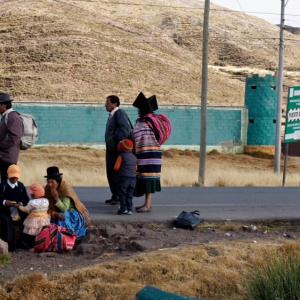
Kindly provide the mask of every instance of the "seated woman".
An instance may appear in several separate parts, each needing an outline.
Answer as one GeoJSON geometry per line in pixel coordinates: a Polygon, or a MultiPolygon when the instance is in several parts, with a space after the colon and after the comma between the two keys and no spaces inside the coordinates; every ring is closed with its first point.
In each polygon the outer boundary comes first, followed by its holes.
{"type": "Polygon", "coordinates": [[[85,207],[79,199],[76,194],[72,187],[61,179],[63,174],[59,172],[59,168],[55,166],[47,168],[47,175],[43,177],[47,178],[47,184],[45,188],[45,195],[49,202],[49,208],[48,212],[51,217],[51,222],[56,224],[62,227],[70,229],[75,231],[78,237],[85,236],[87,229],[91,225],[91,221],[89,217],[88,212],[85,207]]]}

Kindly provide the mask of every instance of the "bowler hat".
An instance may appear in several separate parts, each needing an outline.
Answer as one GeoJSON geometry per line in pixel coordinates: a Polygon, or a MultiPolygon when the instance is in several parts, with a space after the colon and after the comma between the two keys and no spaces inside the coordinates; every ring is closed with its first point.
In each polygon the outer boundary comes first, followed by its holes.
{"type": "Polygon", "coordinates": [[[14,100],[10,98],[10,94],[4,93],[0,93],[0,103],[6,102],[10,102],[14,100]]]}
{"type": "Polygon", "coordinates": [[[156,96],[154,95],[149,98],[146,98],[144,94],[141,91],[140,93],[136,99],[133,104],[134,107],[138,108],[141,112],[146,113],[152,112],[158,109],[158,105],[157,103],[156,96]]]}
{"type": "Polygon", "coordinates": [[[51,166],[53,167],[48,167],[47,170],[47,175],[43,177],[48,178],[56,178],[61,176],[62,175],[64,174],[59,172],[59,168],[55,166],[51,166]]]}

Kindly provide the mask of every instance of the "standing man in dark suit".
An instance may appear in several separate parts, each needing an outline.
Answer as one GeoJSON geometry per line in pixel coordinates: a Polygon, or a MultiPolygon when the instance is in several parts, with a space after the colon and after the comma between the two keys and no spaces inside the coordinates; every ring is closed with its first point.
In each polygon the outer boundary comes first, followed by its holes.
{"type": "Polygon", "coordinates": [[[118,177],[114,170],[114,166],[116,162],[118,154],[117,150],[117,146],[120,141],[129,137],[131,132],[131,129],[129,124],[128,117],[125,111],[119,108],[120,102],[119,98],[115,95],[111,95],[107,97],[105,105],[106,109],[109,113],[108,121],[107,121],[105,134],[106,152],[106,167],[107,177],[110,189],[112,194],[111,199],[106,200],[105,203],[113,205],[120,203],[118,198],[117,179],[118,177]]]}
{"type": "Polygon", "coordinates": [[[0,93],[0,114],[2,115],[2,119],[0,123],[0,165],[1,181],[2,183],[6,182],[7,178],[7,170],[9,166],[13,164],[17,164],[19,156],[20,148],[20,142],[23,132],[23,125],[22,121],[17,112],[12,109],[12,100],[9,94],[5,93],[0,93]]]}

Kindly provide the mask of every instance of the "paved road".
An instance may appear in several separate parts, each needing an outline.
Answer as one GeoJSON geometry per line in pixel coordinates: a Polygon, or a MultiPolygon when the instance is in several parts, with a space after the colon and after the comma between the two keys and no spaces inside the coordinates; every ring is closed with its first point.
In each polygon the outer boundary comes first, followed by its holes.
{"type": "MultiPolygon", "coordinates": [[[[132,216],[124,215],[116,215],[117,206],[104,204],[104,201],[110,197],[110,193],[108,187],[74,187],[75,190],[79,197],[86,206],[90,212],[91,216],[95,223],[106,221],[155,222],[166,222],[171,221],[183,210],[188,211],[199,210],[202,217],[207,221],[237,220],[242,221],[269,220],[300,220],[300,187],[189,187],[173,187],[163,188],[162,192],[153,194],[152,209],[151,213],[136,213],[134,210],[132,216]]],[[[134,198],[134,205],[139,207],[143,202],[143,198],[134,198]]]]}

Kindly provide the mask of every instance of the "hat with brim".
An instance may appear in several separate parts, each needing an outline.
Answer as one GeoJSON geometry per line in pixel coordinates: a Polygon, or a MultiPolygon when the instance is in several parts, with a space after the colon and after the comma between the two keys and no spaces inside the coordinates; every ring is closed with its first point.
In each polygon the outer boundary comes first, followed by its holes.
{"type": "Polygon", "coordinates": [[[45,195],[45,191],[43,186],[41,184],[35,183],[36,184],[32,184],[27,190],[29,194],[34,195],[34,198],[40,198],[44,196],[45,195]]]}
{"type": "Polygon", "coordinates": [[[10,98],[10,94],[4,93],[0,93],[0,103],[9,102],[15,101],[14,100],[10,98]]]}
{"type": "Polygon", "coordinates": [[[146,98],[144,94],[141,91],[140,93],[136,99],[133,104],[134,107],[138,108],[141,112],[145,113],[149,113],[154,111],[158,109],[158,105],[157,103],[156,96],[154,95],[149,98],[146,98]]]}
{"type": "Polygon", "coordinates": [[[14,164],[12,165],[10,165],[7,170],[7,177],[10,178],[18,178],[19,180],[20,176],[20,170],[19,166],[18,166],[14,164]]]}
{"type": "Polygon", "coordinates": [[[56,178],[61,176],[62,175],[64,174],[59,172],[59,168],[55,166],[51,166],[53,167],[48,167],[47,170],[47,175],[43,177],[48,178],[56,178]]]}

